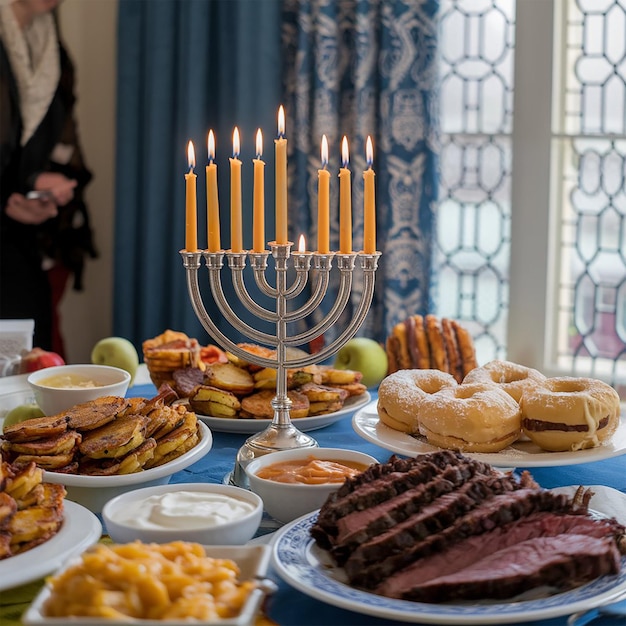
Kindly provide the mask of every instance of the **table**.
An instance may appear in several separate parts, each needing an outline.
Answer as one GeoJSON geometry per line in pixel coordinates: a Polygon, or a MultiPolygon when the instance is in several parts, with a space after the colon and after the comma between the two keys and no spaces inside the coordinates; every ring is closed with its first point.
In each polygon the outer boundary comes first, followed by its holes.
{"type": "MultiPolygon", "coordinates": [[[[271,598],[267,615],[281,626],[340,626],[388,626],[401,623],[377,618],[337,608],[314,599],[292,588],[275,576],[279,591],[271,598]]],[[[532,474],[541,485],[547,488],[577,484],[601,484],[615,488],[626,494],[626,455],[614,459],[567,467],[533,468],[532,474]]],[[[221,482],[228,473],[232,471],[235,457],[247,435],[214,432],[213,448],[206,457],[187,469],[174,475],[171,482],[221,482]]],[[[366,441],[356,434],[351,425],[351,414],[340,421],[311,433],[322,447],[335,447],[357,449],[371,455],[381,461],[386,461],[392,453],[387,450],[366,441]]],[[[549,626],[565,625],[566,617],[531,623],[536,625],[549,626]]],[[[133,387],[133,395],[146,394],[148,398],[152,392],[149,386],[133,387]]]]}
{"type": "MultiPolygon", "coordinates": [[[[280,626],[390,626],[406,623],[381,619],[338,608],[316,600],[292,588],[273,574],[272,577],[278,585],[278,592],[271,597],[267,610],[268,616],[280,626]]],[[[569,485],[604,485],[612,487],[626,494],[626,456],[591,463],[566,467],[533,468],[532,474],[543,487],[550,488],[569,485]]],[[[232,471],[236,454],[248,435],[213,432],[213,447],[205,457],[188,468],[172,476],[171,483],[200,482],[220,483],[232,471]]],[[[364,440],[354,432],[351,423],[351,415],[346,415],[342,420],[311,433],[322,447],[337,447],[357,449],[367,453],[381,461],[386,461],[392,453],[364,440]]],[[[153,397],[156,392],[152,384],[137,384],[129,390],[128,396],[141,397],[153,397]]],[[[543,626],[566,626],[566,617],[525,623],[543,626]]]]}

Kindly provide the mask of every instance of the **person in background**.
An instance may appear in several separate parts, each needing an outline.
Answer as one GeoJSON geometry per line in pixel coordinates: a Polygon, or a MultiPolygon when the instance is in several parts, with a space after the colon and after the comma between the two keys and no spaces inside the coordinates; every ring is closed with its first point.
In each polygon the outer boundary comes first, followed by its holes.
{"type": "Polygon", "coordinates": [[[74,115],[74,66],[61,40],[55,11],[61,0],[0,0],[0,319],[35,319],[34,346],[56,352],[65,358],[58,308],[69,279],[73,274],[73,289],[81,291],[85,257],[97,258],[83,191],[93,176],[83,161],[74,115]]]}

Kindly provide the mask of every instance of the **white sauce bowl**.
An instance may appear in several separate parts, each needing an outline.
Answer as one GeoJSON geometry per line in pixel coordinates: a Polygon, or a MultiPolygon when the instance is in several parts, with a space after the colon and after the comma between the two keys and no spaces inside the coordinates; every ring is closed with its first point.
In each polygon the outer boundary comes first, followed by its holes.
{"type": "MultiPolygon", "coordinates": [[[[102,516],[107,532],[113,541],[123,543],[140,540],[146,543],[166,543],[179,540],[200,543],[204,545],[241,545],[253,538],[260,524],[263,512],[263,502],[259,496],[247,490],[228,485],[203,483],[184,483],[148,487],[127,492],[112,499],[105,504],[102,510],[102,516]],[[197,511],[190,510],[190,514],[194,519],[193,527],[187,527],[183,517],[180,521],[180,526],[176,527],[175,516],[170,515],[166,526],[158,527],[139,527],[136,520],[126,521],[129,508],[141,502],[146,510],[140,513],[147,516],[149,504],[145,501],[154,496],[161,497],[169,494],[174,495],[182,492],[190,492],[194,494],[231,498],[248,505],[245,511],[238,511],[233,519],[216,523],[209,516],[204,524],[198,518],[197,511]]],[[[158,521],[158,514],[153,517],[158,521]]]]}

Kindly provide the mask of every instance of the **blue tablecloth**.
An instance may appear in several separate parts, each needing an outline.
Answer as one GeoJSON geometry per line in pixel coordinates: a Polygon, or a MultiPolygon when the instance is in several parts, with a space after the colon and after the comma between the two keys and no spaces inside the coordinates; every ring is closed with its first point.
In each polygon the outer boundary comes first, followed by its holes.
{"type": "MultiPolygon", "coordinates": [[[[406,623],[391,621],[344,610],[316,600],[294,589],[276,577],[278,591],[270,600],[267,615],[281,626],[379,626],[406,623]]],[[[606,485],[626,493],[626,455],[615,458],[586,464],[563,467],[533,468],[532,473],[538,483],[547,488],[571,485],[606,485]]],[[[189,468],[174,475],[171,482],[175,483],[194,482],[209,482],[220,483],[232,471],[236,454],[248,435],[213,432],[214,441],[211,451],[202,459],[189,468]]],[[[366,441],[355,433],[351,424],[352,415],[347,415],[340,421],[311,433],[322,447],[337,447],[355,449],[368,453],[381,461],[387,461],[391,452],[366,441]]],[[[153,385],[138,385],[129,390],[129,396],[153,397],[155,393],[153,385]]],[[[536,626],[565,626],[566,617],[531,622],[536,626]]]]}

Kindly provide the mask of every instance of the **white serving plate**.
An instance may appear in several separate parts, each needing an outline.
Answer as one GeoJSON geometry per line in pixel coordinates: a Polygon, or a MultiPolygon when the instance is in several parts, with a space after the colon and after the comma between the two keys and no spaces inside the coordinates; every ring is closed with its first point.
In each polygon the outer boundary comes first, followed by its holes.
{"type": "MultiPolygon", "coordinates": [[[[620,456],[626,453],[626,421],[623,416],[619,426],[611,440],[598,447],[578,451],[558,452],[545,451],[527,439],[517,441],[502,451],[494,453],[464,453],[469,457],[499,467],[512,467],[523,468],[573,465],[592,462],[620,456]]],[[[368,441],[395,453],[413,457],[418,455],[431,453],[441,449],[436,446],[429,444],[424,437],[410,435],[393,429],[381,422],[377,410],[377,402],[373,401],[353,415],[352,424],[355,432],[368,441]]]]}
{"type": "Polygon", "coordinates": [[[295,520],[276,532],[273,541],[273,568],[280,577],[295,588],[309,596],[337,607],[390,620],[429,624],[470,625],[504,624],[553,618],[592,608],[612,601],[626,591],[626,557],[622,558],[621,573],[616,576],[604,576],[578,588],[539,599],[498,602],[447,603],[433,604],[392,599],[348,586],[343,568],[337,567],[327,553],[316,545],[310,534],[310,530],[317,517],[318,511],[295,520]]]}
{"type": "MultiPolygon", "coordinates": [[[[262,580],[266,575],[272,553],[268,546],[257,545],[255,546],[205,546],[207,556],[223,559],[230,559],[236,562],[240,569],[240,580],[258,579],[262,580]]],[[[265,595],[273,590],[273,584],[263,581],[261,585],[250,594],[241,612],[237,617],[210,622],[195,620],[145,620],[129,618],[122,623],[126,624],[136,624],[140,626],[189,626],[190,622],[197,626],[247,626],[253,624],[265,595]]],[[[50,588],[47,584],[35,599],[22,618],[22,623],[28,625],[34,624],[42,626],[68,626],[68,622],[73,626],[108,626],[121,622],[103,618],[84,617],[60,618],[47,617],[42,614],[42,607],[50,595],[50,588]]],[[[60,570],[56,572],[59,573],[74,563],[77,559],[72,559],[60,570]]]]}
{"type": "Polygon", "coordinates": [[[62,526],[56,534],[45,542],[23,553],[0,560],[0,592],[8,589],[37,580],[55,571],[68,559],[80,553],[100,539],[102,532],[102,526],[96,515],[82,506],[73,502],[65,500],[64,505],[64,518],[62,526]]]}
{"type": "Polygon", "coordinates": [[[44,471],[44,481],[51,483],[59,483],[65,485],[68,499],[78,502],[95,513],[99,513],[106,502],[114,497],[131,489],[135,489],[157,485],[167,484],[173,474],[186,468],[205,456],[211,448],[213,440],[211,431],[205,424],[199,422],[201,436],[200,440],[196,446],[177,458],[160,466],[131,474],[104,476],[92,476],[58,473],[50,471],[44,471]]]}
{"type": "MultiPolygon", "coordinates": [[[[296,418],[292,420],[295,426],[302,432],[311,431],[322,428],[336,422],[346,415],[366,405],[372,399],[368,391],[356,396],[351,396],[346,400],[342,409],[335,412],[312,417],[296,418]]],[[[248,419],[224,418],[197,414],[198,419],[202,421],[210,427],[212,431],[219,432],[247,434],[252,434],[263,431],[272,423],[272,419],[248,419]]]]}

